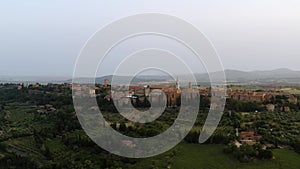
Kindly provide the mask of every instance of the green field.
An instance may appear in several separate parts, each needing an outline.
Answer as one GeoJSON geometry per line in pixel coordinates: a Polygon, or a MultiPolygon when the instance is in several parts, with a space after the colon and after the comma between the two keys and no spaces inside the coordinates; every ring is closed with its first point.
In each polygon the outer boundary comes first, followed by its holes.
{"type": "Polygon", "coordinates": [[[253,162],[247,163],[241,163],[230,155],[227,155],[222,152],[223,148],[223,145],[209,145],[187,144],[182,143],[172,150],[162,155],[155,157],[146,159],[139,162],[135,168],[141,168],[147,166],[150,168],[161,168],[184,169],[300,169],[300,155],[294,152],[295,151],[281,149],[273,150],[276,159],[272,160],[257,160],[253,162]],[[174,157],[171,156],[175,153],[174,157]]]}
{"type": "Polygon", "coordinates": [[[300,94],[300,90],[299,90],[295,88],[284,88],[282,89],[281,90],[281,91],[290,93],[291,94],[300,94]]]}

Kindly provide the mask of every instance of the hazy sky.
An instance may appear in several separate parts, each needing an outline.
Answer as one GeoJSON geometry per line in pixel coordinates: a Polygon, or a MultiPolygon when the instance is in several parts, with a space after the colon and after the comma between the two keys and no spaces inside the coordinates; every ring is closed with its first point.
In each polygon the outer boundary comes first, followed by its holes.
{"type": "Polygon", "coordinates": [[[179,0],[153,0],[149,1],[135,0],[101,0],[97,1],[67,0],[53,0],[49,1],[33,0],[22,1],[18,0],[1,0],[0,5],[0,75],[21,76],[71,76],[73,72],[75,61],[81,49],[90,36],[99,29],[111,21],[130,15],[147,12],[158,12],[173,15],[185,19],[201,30],[211,40],[218,52],[225,68],[229,69],[250,70],[266,70],[278,68],[288,68],[300,71],[300,0],[191,0],[187,1],[179,0]]]}

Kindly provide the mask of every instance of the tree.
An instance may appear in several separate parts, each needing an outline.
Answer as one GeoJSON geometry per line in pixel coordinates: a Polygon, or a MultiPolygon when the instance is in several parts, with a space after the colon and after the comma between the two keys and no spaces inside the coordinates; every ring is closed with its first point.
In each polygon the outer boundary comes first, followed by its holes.
{"type": "Polygon", "coordinates": [[[115,122],[110,125],[112,128],[116,130],[117,128],[117,123],[115,122]]]}
{"type": "Polygon", "coordinates": [[[121,122],[119,127],[119,131],[124,132],[127,130],[126,124],[123,122],[121,122]]]}
{"type": "Polygon", "coordinates": [[[273,154],[272,151],[268,150],[261,150],[259,153],[259,157],[262,159],[272,159],[273,158],[273,154]]]}

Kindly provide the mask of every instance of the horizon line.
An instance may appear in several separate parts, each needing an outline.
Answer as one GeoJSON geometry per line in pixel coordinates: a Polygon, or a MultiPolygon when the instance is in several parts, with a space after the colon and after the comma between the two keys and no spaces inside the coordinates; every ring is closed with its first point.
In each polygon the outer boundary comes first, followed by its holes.
{"type": "MultiPolygon", "coordinates": [[[[50,78],[48,77],[55,78],[71,78],[74,76],[72,75],[63,75],[59,76],[53,75],[0,75],[0,78],[50,78]]],[[[224,69],[224,71],[238,71],[250,73],[250,72],[265,71],[271,71],[282,70],[286,70],[296,72],[300,71],[300,70],[298,70],[287,68],[277,68],[273,69],[257,70],[246,70],[234,69],[228,68],[230,69],[224,69]]],[[[113,76],[113,74],[102,74],[104,75],[95,76],[98,77],[113,76]]],[[[158,76],[154,74],[146,74],[144,75],[140,75],[143,76],[158,76]]],[[[197,72],[193,74],[207,74],[207,72],[197,72]]],[[[114,75],[117,76],[131,76],[129,75],[114,75]]],[[[80,77],[83,78],[95,78],[93,77],[80,77]]],[[[178,74],[178,76],[182,76],[185,74],[178,74]]],[[[213,72],[211,73],[215,73],[217,72],[213,72]]],[[[219,72],[221,71],[216,71],[219,72]]],[[[160,75],[163,76],[165,75],[160,75]]]]}

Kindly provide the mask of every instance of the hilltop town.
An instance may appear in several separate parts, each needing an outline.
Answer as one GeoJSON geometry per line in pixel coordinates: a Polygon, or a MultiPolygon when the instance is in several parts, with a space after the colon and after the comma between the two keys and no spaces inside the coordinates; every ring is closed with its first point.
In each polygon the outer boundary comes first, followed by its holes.
{"type": "MultiPolygon", "coordinates": [[[[73,85],[73,90],[77,91],[76,95],[94,95],[110,101],[112,100],[114,94],[114,99],[125,104],[130,104],[128,103],[136,104],[137,102],[142,103],[152,102],[153,103],[161,102],[164,98],[164,94],[167,104],[167,107],[180,107],[180,100],[182,96],[182,90],[184,90],[186,94],[187,92],[189,97],[193,98],[198,94],[203,97],[210,99],[213,92],[219,92],[217,91],[212,91],[211,87],[199,86],[192,86],[191,82],[188,83],[188,86],[180,87],[180,82],[178,79],[174,85],[168,85],[152,86],[148,85],[142,86],[121,86],[117,88],[119,89],[112,90],[108,79],[104,79],[104,84],[99,84],[94,87],[90,87],[89,85],[73,85]],[[81,91],[89,91],[85,93],[81,91]]],[[[242,87],[238,88],[232,85],[227,88],[226,95],[227,100],[245,103],[254,103],[257,105],[263,106],[265,110],[273,112],[274,111],[282,111],[287,112],[299,109],[298,108],[298,98],[295,93],[282,90],[288,88],[294,88],[296,87],[284,86],[275,87],[273,86],[264,86],[259,89],[243,89],[242,87]]]]}

